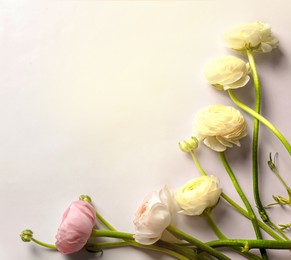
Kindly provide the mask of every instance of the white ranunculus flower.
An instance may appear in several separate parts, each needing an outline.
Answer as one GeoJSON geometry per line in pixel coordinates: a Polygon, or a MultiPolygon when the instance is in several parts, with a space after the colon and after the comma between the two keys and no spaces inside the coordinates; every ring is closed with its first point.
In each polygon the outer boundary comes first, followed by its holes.
{"type": "Polygon", "coordinates": [[[260,52],[268,52],[272,51],[272,49],[277,47],[279,42],[277,38],[272,35],[271,27],[267,24],[259,22],[252,22],[248,23],[244,23],[233,28],[226,32],[224,36],[224,40],[227,46],[235,50],[242,51],[249,49],[260,52]]]}
{"type": "Polygon", "coordinates": [[[158,192],[152,192],[146,197],[136,213],[134,221],[134,225],[135,229],[134,237],[135,241],[141,244],[149,245],[154,243],[160,239],[165,229],[170,225],[172,218],[172,209],[173,205],[172,196],[170,192],[166,186],[158,192]]]}
{"type": "Polygon", "coordinates": [[[207,65],[205,69],[205,76],[208,82],[220,90],[234,89],[239,88],[245,86],[248,82],[250,78],[248,74],[249,74],[250,70],[249,64],[238,58],[233,56],[228,56],[224,57],[220,57],[215,59],[209,63],[207,65]]]}
{"type": "Polygon", "coordinates": [[[197,113],[195,121],[194,127],[197,133],[198,140],[203,141],[203,143],[215,151],[220,152],[224,151],[228,147],[232,147],[234,143],[235,145],[240,146],[240,139],[247,135],[246,128],[247,124],[244,118],[240,112],[234,108],[230,106],[217,105],[213,105],[202,110],[197,113]]]}
{"type": "Polygon", "coordinates": [[[218,179],[214,176],[202,176],[192,180],[187,183],[182,187],[176,191],[175,196],[177,202],[181,209],[180,213],[187,215],[198,215],[202,214],[205,209],[216,205],[222,191],[218,184],[219,183],[218,179]]]}

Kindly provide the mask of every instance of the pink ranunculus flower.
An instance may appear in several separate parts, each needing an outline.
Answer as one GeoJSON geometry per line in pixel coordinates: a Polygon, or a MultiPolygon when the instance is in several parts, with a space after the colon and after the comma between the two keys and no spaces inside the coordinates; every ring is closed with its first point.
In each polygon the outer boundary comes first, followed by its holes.
{"type": "Polygon", "coordinates": [[[173,203],[171,194],[167,187],[165,187],[158,192],[152,192],[146,197],[136,213],[134,221],[135,232],[134,237],[135,241],[141,244],[149,245],[154,243],[160,239],[165,229],[170,225],[172,218],[172,207],[173,203]]]}
{"type": "Polygon", "coordinates": [[[80,200],[72,203],[63,214],[63,217],[56,236],[56,247],[61,253],[68,254],[81,250],[87,242],[91,234],[92,230],[95,225],[96,221],[96,212],[93,206],[89,202],[80,200]]]}

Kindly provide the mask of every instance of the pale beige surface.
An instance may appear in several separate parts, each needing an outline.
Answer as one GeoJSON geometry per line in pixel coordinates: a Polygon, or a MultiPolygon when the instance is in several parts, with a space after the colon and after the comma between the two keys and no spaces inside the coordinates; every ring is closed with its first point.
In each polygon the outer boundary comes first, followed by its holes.
{"type": "MultiPolygon", "coordinates": [[[[57,260],[66,259],[97,259],[94,255],[81,253],[69,258],[43,249],[32,244],[24,244],[19,238],[19,232],[26,228],[31,228],[39,239],[52,244],[64,208],[81,194],[89,194],[102,215],[121,231],[133,232],[132,220],[137,207],[147,193],[166,184],[174,189],[199,174],[189,156],[180,152],[177,145],[178,141],[191,135],[194,115],[198,109],[211,104],[232,104],[227,95],[210,87],[203,78],[203,68],[208,61],[217,56],[232,53],[223,46],[220,38],[223,31],[236,23],[259,20],[270,24],[280,41],[280,49],[269,54],[256,56],[263,86],[263,112],[291,141],[290,124],[290,70],[291,66],[290,35],[290,1],[282,1],[92,1],[6,1],[0,2],[0,66],[1,70],[0,85],[0,143],[1,219],[0,258],[9,260],[20,259],[24,260],[43,259],[57,260]]],[[[279,152],[279,166],[286,179],[291,183],[290,171],[291,161],[282,146],[263,126],[261,130],[262,189],[264,203],[270,202],[272,194],[285,194],[281,186],[266,167],[269,152],[279,152]]],[[[228,236],[254,238],[251,225],[222,202],[214,212],[218,223],[228,236]]],[[[250,137],[242,141],[242,149],[235,148],[227,154],[247,195],[251,199],[250,137]]],[[[220,177],[223,190],[239,201],[215,153],[201,146],[198,155],[209,174],[214,174],[220,177]]],[[[136,259],[143,260],[171,258],[157,254],[125,248],[105,251],[102,260],[121,260],[136,259]]],[[[183,229],[205,241],[215,238],[202,218],[178,217],[177,224],[183,229]]],[[[277,223],[290,223],[290,209],[282,210],[277,208],[270,211],[277,223]]],[[[249,104],[254,104],[250,84],[236,93],[249,104]]],[[[283,254],[274,252],[271,259],[290,259],[290,252],[283,254]]],[[[249,116],[249,132],[251,137],[251,120],[249,116]]]]}

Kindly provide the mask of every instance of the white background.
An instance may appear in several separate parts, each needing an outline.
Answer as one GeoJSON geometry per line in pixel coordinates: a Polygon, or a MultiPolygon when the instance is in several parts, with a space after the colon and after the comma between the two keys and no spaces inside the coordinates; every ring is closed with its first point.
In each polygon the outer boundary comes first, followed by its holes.
{"type": "MultiPolygon", "coordinates": [[[[132,221],[136,210],[147,193],[159,189],[166,184],[174,190],[199,174],[190,157],[179,150],[177,143],[193,134],[192,124],[195,113],[200,109],[211,104],[232,104],[226,93],[219,92],[207,84],[203,77],[203,68],[208,61],[220,55],[236,54],[225,48],[221,40],[222,33],[228,28],[241,22],[260,21],[271,24],[274,34],[280,39],[280,47],[271,53],[255,55],[262,84],[262,113],[284,133],[287,139],[291,140],[290,123],[291,68],[290,1],[228,1],[222,0],[160,1],[34,1],[9,0],[0,2],[0,121],[0,151],[1,215],[0,258],[6,260],[61,259],[97,259],[96,255],[84,252],[68,256],[20,241],[19,233],[28,227],[33,230],[36,238],[48,243],[55,243],[55,235],[63,212],[69,204],[83,194],[91,196],[98,211],[114,226],[122,231],[133,232],[132,221]]],[[[286,181],[290,184],[291,158],[277,139],[262,126],[260,138],[261,180],[261,191],[264,204],[272,202],[271,194],[287,196],[285,191],[266,165],[269,153],[279,151],[278,167],[286,181]]],[[[242,141],[242,147],[229,150],[226,154],[243,188],[253,204],[251,181],[251,149],[252,121],[247,115],[249,136],[242,141]]],[[[250,222],[239,215],[222,200],[214,211],[215,219],[227,236],[235,238],[255,238],[250,222]]],[[[224,191],[242,205],[215,153],[201,145],[196,153],[207,173],[219,176],[224,191]]],[[[179,216],[176,221],[177,226],[204,241],[216,238],[202,217],[191,217],[179,216]]],[[[159,254],[129,248],[105,250],[102,260],[138,259],[144,260],[173,258],[159,254]]],[[[276,224],[291,222],[290,208],[276,207],[268,211],[276,224]]],[[[252,84],[248,85],[235,93],[252,107],[254,102],[252,84]]],[[[291,252],[270,252],[270,259],[290,259],[291,252]]],[[[237,254],[231,259],[241,259],[237,254]]]]}

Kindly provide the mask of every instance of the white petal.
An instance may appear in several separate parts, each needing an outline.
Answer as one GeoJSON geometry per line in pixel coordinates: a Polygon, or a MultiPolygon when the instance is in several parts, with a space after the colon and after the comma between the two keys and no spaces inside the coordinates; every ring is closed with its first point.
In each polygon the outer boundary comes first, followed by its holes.
{"type": "Polygon", "coordinates": [[[225,151],[226,149],[226,147],[219,142],[216,138],[217,137],[209,136],[211,137],[206,137],[203,142],[204,142],[205,146],[206,145],[213,150],[219,152],[225,151]]]}
{"type": "Polygon", "coordinates": [[[266,43],[263,43],[262,41],[260,48],[261,46],[261,50],[265,53],[273,51],[272,50],[272,46],[266,43]]]}
{"type": "Polygon", "coordinates": [[[249,82],[250,78],[247,74],[246,76],[235,82],[231,84],[227,85],[224,86],[224,90],[232,89],[236,89],[244,86],[249,82]]]}

